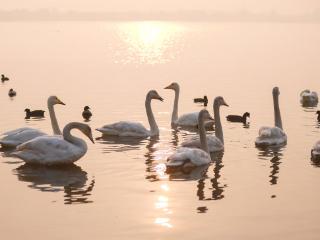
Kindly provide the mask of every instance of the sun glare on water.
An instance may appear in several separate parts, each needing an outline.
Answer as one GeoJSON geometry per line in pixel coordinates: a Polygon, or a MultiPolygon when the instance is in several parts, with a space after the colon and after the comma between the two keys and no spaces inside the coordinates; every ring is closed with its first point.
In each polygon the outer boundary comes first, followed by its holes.
{"type": "Polygon", "coordinates": [[[179,52],[179,48],[181,48],[181,36],[183,31],[183,27],[176,23],[164,22],[132,22],[128,23],[122,23],[119,25],[118,34],[126,47],[118,49],[121,51],[117,55],[123,59],[118,59],[118,62],[126,63],[151,64],[159,64],[168,62],[174,59],[179,52]]]}

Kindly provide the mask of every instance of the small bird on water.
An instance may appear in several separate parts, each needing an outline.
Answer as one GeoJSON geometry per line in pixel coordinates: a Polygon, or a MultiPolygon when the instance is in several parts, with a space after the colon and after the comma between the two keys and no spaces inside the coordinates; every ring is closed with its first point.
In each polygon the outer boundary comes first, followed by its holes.
{"type": "Polygon", "coordinates": [[[194,103],[203,103],[205,107],[206,105],[207,107],[208,101],[208,99],[206,95],[202,98],[194,98],[194,103]]]}
{"type": "Polygon", "coordinates": [[[1,74],[1,80],[2,82],[9,81],[9,78],[7,77],[3,74],[1,74]]]}
{"type": "Polygon", "coordinates": [[[11,88],[8,93],[9,96],[12,97],[16,96],[16,91],[15,91],[11,88]]]}
{"type": "Polygon", "coordinates": [[[25,108],[26,115],[25,119],[30,119],[30,117],[37,117],[39,118],[44,117],[44,112],[46,111],[40,110],[35,110],[31,111],[28,107],[26,110],[25,108]]]}
{"type": "Polygon", "coordinates": [[[90,112],[90,107],[89,106],[85,106],[83,111],[82,114],[83,118],[88,121],[88,119],[89,121],[92,115],[91,110],[90,112]]]}

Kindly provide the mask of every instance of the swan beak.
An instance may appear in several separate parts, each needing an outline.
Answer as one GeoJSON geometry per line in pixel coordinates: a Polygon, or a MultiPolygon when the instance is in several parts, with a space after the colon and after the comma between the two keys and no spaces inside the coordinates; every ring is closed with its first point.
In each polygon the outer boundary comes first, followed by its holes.
{"type": "Polygon", "coordinates": [[[92,143],[94,144],[95,143],[91,134],[90,136],[88,136],[92,143]]]}
{"type": "Polygon", "coordinates": [[[211,115],[209,118],[210,121],[214,121],[214,119],[211,115]]]}
{"type": "Polygon", "coordinates": [[[159,99],[162,103],[164,100],[163,98],[159,96],[158,101],[159,99]]]}
{"type": "Polygon", "coordinates": [[[229,107],[229,105],[224,101],[222,105],[229,107]]]}
{"type": "Polygon", "coordinates": [[[171,89],[171,85],[168,86],[163,89],[171,89]]]}
{"type": "Polygon", "coordinates": [[[57,104],[66,105],[66,104],[59,99],[57,99],[57,104]]]}

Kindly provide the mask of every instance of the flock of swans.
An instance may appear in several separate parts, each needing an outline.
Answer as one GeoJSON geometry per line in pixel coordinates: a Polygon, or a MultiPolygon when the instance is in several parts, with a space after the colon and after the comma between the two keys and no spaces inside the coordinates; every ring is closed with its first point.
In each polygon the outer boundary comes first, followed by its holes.
{"type": "MultiPolygon", "coordinates": [[[[25,127],[3,133],[0,142],[3,148],[13,148],[14,150],[9,156],[20,158],[27,163],[49,165],[65,164],[72,163],[80,159],[87,151],[87,145],[85,141],[71,134],[71,129],[78,129],[94,143],[91,127],[85,123],[75,122],[68,123],[61,133],[54,109],[54,105],[65,105],[60,99],[55,96],[50,96],[47,102],[53,133],[53,135],[49,135],[37,129],[25,127]]],[[[183,127],[198,128],[199,136],[181,143],[181,146],[171,155],[167,159],[167,169],[191,168],[211,163],[211,153],[224,151],[224,143],[223,130],[220,115],[220,106],[228,106],[223,97],[217,96],[213,102],[213,119],[206,109],[196,112],[189,113],[179,116],[178,111],[180,88],[178,83],[173,83],[164,88],[173,90],[175,94],[174,103],[171,119],[171,125],[174,127],[183,127]],[[215,135],[206,135],[206,129],[215,125],[215,135]]],[[[151,137],[159,135],[159,129],[154,116],[151,105],[152,100],[164,101],[156,90],[151,90],[146,94],[145,107],[150,128],[148,129],[139,122],[123,121],[105,125],[95,130],[102,132],[102,137],[111,136],[115,136],[121,138],[142,138],[151,137]]],[[[255,141],[256,147],[282,146],[287,143],[287,136],[283,129],[279,103],[279,98],[280,92],[278,87],[274,87],[272,91],[274,110],[274,126],[270,127],[261,127],[258,136],[255,141]]],[[[301,93],[301,103],[304,105],[316,105],[318,101],[317,93],[306,90],[301,93]]],[[[245,113],[243,116],[229,115],[226,120],[232,121],[245,122],[247,117],[251,117],[249,113],[245,113]]],[[[311,158],[320,158],[320,140],[312,147],[311,154],[311,158]]],[[[82,115],[85,119],[89,119],[92,115],[87,105],[82,115]]],[[[318,121],[320,118],[320,112],[318,111],[318,121]]]]}

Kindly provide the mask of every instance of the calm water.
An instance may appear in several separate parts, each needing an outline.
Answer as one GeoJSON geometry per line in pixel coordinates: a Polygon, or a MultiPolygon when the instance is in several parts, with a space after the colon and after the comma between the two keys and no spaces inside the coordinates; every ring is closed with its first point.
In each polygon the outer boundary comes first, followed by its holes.
{"type": "Polygon", "coordinates": [[[89,124],[94,128],[119,120],[135,120],[147,124],[144,106],[145,95],[149,89],[156,89],[166,101],[154,101],[152,105],[161,132],[159,139],[147,139],[139,141],[121,141],[114,139],[92,143],[87,141],[89,149],[86,155],[73,166],[58,168],[33,167],[25,165],[20,161],[6,156],[4,151],[0,157],[1,202],[0,209],[1,218],[0,229],[2,239],[40,239],[45,235],[47,239],[209,239],[318,239],[320,232],[319,220],[320,214],[320,167],[310,162],[310,151],[313,143],[320,139],[320,126],[316,121],[315,108],[305,109],[299,105],[299,91],[309,88],[320,92],[320,33],[318,24],[220,23],[194,23],[131,22],[127,23],[87,22],[57,22],[53,23],[1,23],[0,70],[12,79],[8,82],[0,85],[0,100],[1,104],[0,127],[1,132],[23,126],[35,127],[51,133],[49,118],[40,121],[24,119],[24,108],[46,109],[46,98],[53,93],[68,105],[55,107],[61,127],[71,121],[82,121],[81,114],[83,106],[90,105],[94,115],[89,124]],[[170,119],[174,96],[172,91],[162,89],[174,81],[179,82],[181,87],[180,113],[200,110],[201,106],[194,104],[191,99],[207,94],[210,101],[208,108],[212,113],[212,101],[215,96],[222,95],[230,106],[221,108],[225,140],[225,153],[221,156],[217,156],[210,166],[197,169],[189,174],[165,174],[163,166],[167,157],[182,141],[195,133],[171,130],[170,119]],[[280,102],[284,127],[289,138],[286,148],[260,151],[254,147],[254,140],[261,125],[273,125],[273,110],[271,92],[272,86],[280,86],[280,102]],[[241,114],[247,110],[252,114],[249,128],[223,120],[227,114],[241,114]],[[11,87],[17,90],[17,97],[10,99],[6,94],[11,87]]]}

